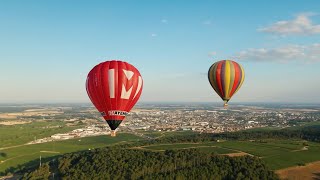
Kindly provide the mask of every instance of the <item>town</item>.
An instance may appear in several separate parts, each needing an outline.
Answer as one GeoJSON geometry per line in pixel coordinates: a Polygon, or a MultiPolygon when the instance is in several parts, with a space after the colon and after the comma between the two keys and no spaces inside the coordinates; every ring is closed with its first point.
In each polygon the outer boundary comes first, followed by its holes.
{"type": "MultiPolygon", "coordinates": [[[[320,106],[315,106],[297,107],[293,105],[277,107],[270,105],[239,105],[241,104],[231,105],[228,109],[215,104],[139,104],[136,108],[131,111],[116,131],[141,134],[145,131],[159,131],[163,132],[170,131],[193,131],[201,133],[216,133],[237,131],[247,129],[265,127],[282,128],[296,126],[309,122],[320,121],[320,106]]],[[[106,135],[110,134],[110,129],[99,113],[91,105],[66,105],[54,106],[46,105],[48,106],[26,107],[22,112],[6,113],[0,113],[0,124],[4,125],[30,123],[38,121],[59,121],[65,123],[59,126],[68,126],[74,129],[68,132],[54,134],[49,137],[41,138],[36,138],[27,144],[42,143],[91,136],[106,135]]],[[[46,128],[57,128],[56,126],[46,128]]]]}

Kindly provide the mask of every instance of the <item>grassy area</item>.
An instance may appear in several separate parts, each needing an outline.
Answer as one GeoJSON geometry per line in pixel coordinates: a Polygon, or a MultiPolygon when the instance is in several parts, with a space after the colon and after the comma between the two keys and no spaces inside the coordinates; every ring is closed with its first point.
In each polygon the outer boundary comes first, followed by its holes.
{"type": "Polygon", "coordinates": [[[146,146],[142,147],[145,149],[154,150],[164,150],[177,149],[194,148],[206,146],[213,146],[213,143],[177,143],[175,144],[164,144],[154,145],[146,146]]]}
{"type": "Polygon", "coordinates": [[[174,150],[183,149],[196,148],[204,152],[213,152],[217,154],[221,154],[236,153],[237,151],[232,150],[224,148],[219,147],[215,146],[219,144],[212,142],[204,142],[202,143],[183,143],[165,144],[151,145],[147,146],[143,146],[142,149],[155,151],[174,150]]]}
{"type": "Polygon", "coordinates": [[[154,138],[158,138],[163,136],[164,134],[164,132],[154,131],[140,131],[138,130],[137,132],[141,133],[149,137],[154,138]]]}
{"type": "Polygon", "coordinates": [[[294,143],[290,144],[290,143],[285,144],[281,142],[276,141],[266,142],[260,143],[260,142],[240,141],[226,141],[226,142],[219,143],[221,147],[233,149],[245,152],[251,154],[261,157],[266,157],[271,156],[285,152],[291,152],[289,151],[299,150],[303,147],[302,143],[298,144],[299,143],[294,143]]]}
{"type": "Polygon", "coordinates": [[[308,143],[309,145],[308,150],[302,150],[304,146],[303,145],[303,141],[286,140],[270,140],[263,143],[258,142],[240,141],[228,141],[220,143],[220,147],[228,148],[237,150],[252,154],[256,156],[260,157],[267,163],[269,167],[275,170],[293,166],[297,166],[297,165],[316,161],[320,160],[320,143],[308,143]]]}
{"type": "MultiPolygon", "coordinates": [[[[67,153],[97,148],[117,144],[125,142],[141,140],[141,138],[131,134],[124,134],[120,133],[115,137],[111,137],[106,135],[93,137],[89,137],[78,139],[67,140],[63,141],[59,141],[47,143],[30,145],[21,146],[21,147],[12,148],[0,151],[0,153],[4,153],[4,157],[0,155],[0,172],[4,172],[7,168],[14,167],[21,165],[30,161],[39,159],[40,154],[42,158],[50,157],[67,153]]],[[[33,163],[39,163],[37,160],[33,163]]]]}
{"type": "Polygon", "coordinates": [[[189,130],[187,131],[178,131],[168,132],[164,132],[164,134],[166,137],[177,136],[183,136],[188,135],[199,134],[198,132],[194,132],[194,131],[189,130]]]}
{"type": "MultiPolygon", "coordinates": [[[[299,140],[283,140],[265,139],[263,140],[254,142],[248,141],[233,141],[213,142],[191,143],[157,144],[150,145],[141,147],[145,150],[160,151],[174,149],[196,148],[204,152],[213,152],[219,154],[224,154],[240,152],[248,153],[259,157],[268,164],[269,167],[275,170],[303,164],[320,160],[320,143],[306,142],[309,146],[307,150],[303,150],[305,141],[299,140]]],[[[120,134],[116,137],[104,136],[91,137],[55,142],[41,144],[29,145],[7,149],[0,151],[0,172],[4,172],[7,168],[21,165],[33,160],[33,164],[37,164],[40,155],[44,158],[63,154],[71,152],[86,150],[96,148],[122,143],[140,140],[142,138],[129,134],[120,134]]],[[[0,147],[7,146],[1,143],[6,142],[6,136],[11,138],[11,143],[19,144],[33,140],[33,135],[48,136],[48,134],[64,131],[64,130],[68,131],[67,127],[57,130],[43,127],[56,125],[62,122],[52,122],[52,124],[37,122],[37,124],[31,123],[33,124],[16,125],[15,128],[9,129],[2,129],[6,132],[1,132],[1,127],[0,128],[0,147]],[[18,138],[19,142],[12,137],[25,135],[26,137],[18,138]],[[21,132],[16,129],[22,128],[21,132]],[[10,134],[10,130],[15,133],[10,134]]],[[[193,134],[193,132],[187,131],[181,132],[144,132],[157,137],[169,137],[189,134],[193,134]]]]}
{"type": "Polygon", "coordinates": [[[171,132],[163,131],[140,131],[140,133],[142,133],[146,135],[147,136],[154,138],[170,137],[177,136],[188,135],[197,134],[197,132],[191,131],[175,131],[171,132]]]}
{"type": "Polygon", "coordinates": [[[71,127],[64,125],[67,123],[60,121],[48,121],[42,122],[36,121],[38,122],[27,123],[29,124],[14,125],[12,126],[0,125],[0,148],[24,144],[33,140],[36,138],[38,139],[46,137],[49,137],[54,134],[68,132],[72,130],[81,127],[71,127]]]}
{"type": "Polygon", "coordinates": [[[320,160],[320,143],[314,143],[308,142],[308,150],[303,150],[304,145],[303,144],[304,141],[288,140],[276,140],[268,139],[261,142],[239,141],[230,141],[220,142],[188,143],[163,144],[144,146],[143,149],[148,150],[160,151],[164,150],[175,149],[196,148],[201,151],[208,152],[214,152],[218,154],[225,154],[239,152],[239,151],[251,154],[257,156],[261,158],[267,163],[269,167],[275,170],[299,165],[320,160]]]}
{"type": "Polygon", "coordinates": [[[320,147],[318,146],[311,146],[307,149],[309,150],[301,151],[292,151],[275,154],[274,155],[263,159],[271,168],[276,170],[293,166],[302,165],[312,162],[316,161],[320,161],[320,147]]]}
{"type": "Polygon", "coordinates": [[[197,149],[201,150],[200,151],[208,153],[211,152],[218,154],[224,154],[237,153],[237,151],[226,149],[219,147],[198,147],[197,149]]]}

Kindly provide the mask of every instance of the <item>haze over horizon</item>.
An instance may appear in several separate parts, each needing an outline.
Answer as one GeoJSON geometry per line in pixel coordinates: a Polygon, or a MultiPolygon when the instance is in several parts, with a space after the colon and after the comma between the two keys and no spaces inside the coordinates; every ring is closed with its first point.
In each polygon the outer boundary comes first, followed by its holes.
{"type": "Polygon", "coordinates": [[[246,73],[246,78],[242,87],[231,99],[230,104],[244,102],[309,103],[319,103],[320,99],[317,95],[320,89],[319,79],[320,73],[320,2],[315,0],[306,2],[278,1],[274,0],[266,2],[250,1],[243,2],[221,1],[139,1],[135,2],[127,0],[119,1],[79,1],[73,2],[61,1],[0,1],[0,35],[1,39],[0,68],[0,103],[74,103],[91,103],[85,91],[85,82],[87,74],[95,65],[105,60],[118,59],[129,62],[139,69],[145,82],[140,102],[202,102],[223,103],[211,87],[207,78],[207,72],[212,63],[224,59],[232,59],[242,64],[246,73]]]}

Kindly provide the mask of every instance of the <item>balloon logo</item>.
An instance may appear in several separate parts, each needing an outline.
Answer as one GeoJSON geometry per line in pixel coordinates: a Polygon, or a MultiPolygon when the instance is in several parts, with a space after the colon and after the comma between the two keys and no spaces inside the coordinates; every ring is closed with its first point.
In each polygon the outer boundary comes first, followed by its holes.
{"type": "Polygon", "coordinates": [[[115,60],[103,62],[95,66],[89,73],[87,77],[86,85],[86,89],[89,97],[92,102],[96,108],[101,114],[111,128],[111,136],[115,136],[115,130],[125,118],[129,111],[131,110],[138,100],[142,92],[143,82],[142,78],[138,70],[132,65],[128,63],[115,60]]]}
{"type": "Polygon", "coordinates": [[[240,66],[237,62],[230,60],[224,60],[214,63],[209,69],[208,74],[208,78],[210,83],[212,87],[215,91],[222,99],[224,102],[224,106],[226,107],[228,106],[228,102],[231,98],[240,88],[243,83],[245,76],[244,70],[241,65],[240,66]]]}

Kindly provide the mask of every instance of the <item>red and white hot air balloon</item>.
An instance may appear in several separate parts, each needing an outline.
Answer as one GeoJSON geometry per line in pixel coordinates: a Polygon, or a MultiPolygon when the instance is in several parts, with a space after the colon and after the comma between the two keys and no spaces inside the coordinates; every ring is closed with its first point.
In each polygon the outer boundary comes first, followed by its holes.
{"type": "Polygon", "coordinates": [[[115,130],[120,124],[128,113],[131,110],[138,100],[142,92],[143,82],[142,78],[138,70],[132,65],[126,62],[115,60],[103,62],[95,66],[89,73],[87,77],[86,85],[86,89],[89,97],[92,102],[97,109],[109,125],[112,131],[110,136],[115,136],[115,130]]]}

